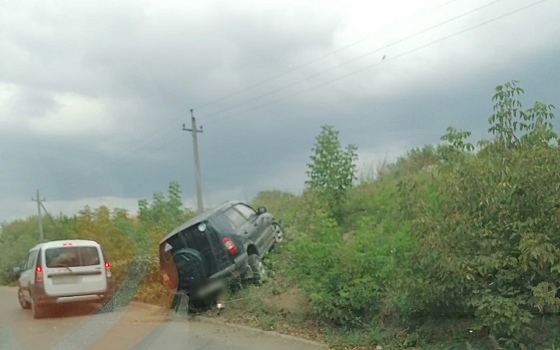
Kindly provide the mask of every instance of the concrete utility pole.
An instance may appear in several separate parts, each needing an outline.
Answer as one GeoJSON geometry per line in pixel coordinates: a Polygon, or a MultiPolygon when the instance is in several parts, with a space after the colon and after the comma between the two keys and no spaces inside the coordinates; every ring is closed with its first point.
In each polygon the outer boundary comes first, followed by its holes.
{"type": "Polygon", "coordinates": [[[199,213],[203,212],[203,207],[201,185],[200,166],[199,162],[198,149],[197,137],[197,133],[203,133],[202,125],[198,131],[196,128],[196,122],[195,118],[193,114],[193,110],[191,108],[191,124],[192,128],[188,129],[184,123],[183,126],[183,131],[190,131],[192,134],[193,142],[193,146],[195,165],[195,172],[196,186],[198,214],[199,213]]]}
{"type": "Polygon", "coordinates": [[[42,221],[41,206],[42,208],[42,201],[45,201],[45,199],[41,199],[39,193],[38,189],[37,192],[37,196],[36,198],[32,198],[32,200],[37,202],[38,214],[39,225],[40,241],[42,242],[44,241],[44,237],[42,221]]]}

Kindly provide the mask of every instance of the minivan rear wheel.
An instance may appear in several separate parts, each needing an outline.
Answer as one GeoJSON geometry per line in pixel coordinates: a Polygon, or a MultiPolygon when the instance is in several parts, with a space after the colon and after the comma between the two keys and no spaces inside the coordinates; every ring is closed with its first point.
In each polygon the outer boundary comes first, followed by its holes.
{"type": "Polygon", "coordinates": [[[20,306],[24,309],[29,309],[31,306],[29,302],[25,300],[25,298],[23,294],[23,292],[20,287],[18,290],[18,299],[20,306]]]}

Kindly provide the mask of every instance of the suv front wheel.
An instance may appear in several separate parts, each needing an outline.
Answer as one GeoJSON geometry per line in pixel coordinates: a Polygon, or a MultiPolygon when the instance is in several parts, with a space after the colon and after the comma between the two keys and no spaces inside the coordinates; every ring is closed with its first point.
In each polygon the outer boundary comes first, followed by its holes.
{"type": "Polygon", "coordinates": [[[282,242],[284,238],[284,233],[282,228],[279,223],[274,223],[273,226],[275,243],[282,243],[282,242]]]}
{"type": "Polygon", "coordinates": [[[250,254],[249,257],[248,263],[251,268],[253,275],[253,282],[256,284],[261,284],[266,281],[267,277],[266,269],[262,261],[261,257],[257,254],[250,254]]]}

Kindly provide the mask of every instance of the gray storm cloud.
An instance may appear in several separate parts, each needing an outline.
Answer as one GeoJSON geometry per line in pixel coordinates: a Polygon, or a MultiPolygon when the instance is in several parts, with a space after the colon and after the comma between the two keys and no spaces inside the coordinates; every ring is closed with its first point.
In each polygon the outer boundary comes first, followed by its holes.
{"type": "Polygon", "coordinates": [[[289,191],[301,191],[310,150],[322,124],[332,124],[339,130],[342,143],[355,143],[364,157],[403,153],[410,147],[437,142],[448,125],[473,131],[473,135],[484,135],[494,87],[508,80],[520,80],[528,104],[536,99],[557,105],[560,77],[557,61],[560,56],[560,9],[549,1],[500,19],[503,15],[527,4],[522,1],[493,5],[378,52],[379,48],[483,5],[479,2],[460,1],[433,11],[428,7],[419,21],[384,31],[374,31],[375,22],[390,14],[391,8],[340,2],[181,2],[129,1],[110,3],[64,1],[49,5],[26,1],[7,3],[0,14],[0,135],[3,144],[0,150],[0,221],[29,215],[30,198],[38,188],[62,210],[82,205],[85,199],[103,198],[116,205],[133,206],[134,199],[151,197],[154,191],[165,191],[170,181],[180,181],[187,203],[194,194],[194,176],[191,138],[181,127],[190,121],[189,109],[194,108],[198,124],[205,128],[199,139],[204,194],[214,204],[235,195],[249,197],[272,186],[289,191]],[[459,34],[463,30],[487,22],[484,26],[459,34]],[[359,32],[371,23],[371,32],[359,32]]]}

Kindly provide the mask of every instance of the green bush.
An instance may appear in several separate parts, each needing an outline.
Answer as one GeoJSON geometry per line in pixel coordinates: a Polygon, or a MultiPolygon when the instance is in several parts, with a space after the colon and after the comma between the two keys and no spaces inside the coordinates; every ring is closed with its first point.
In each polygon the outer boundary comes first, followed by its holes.
{"type": "Polygon", "coordinates": [[[17,276],[13,272],[14,266],[22,266],[25,261],[29,250],[38,243],[39,235],[37,221],[33,218],[29,218],[24,220],[16,220],[10,223],[2,223],[2,240],[0,244],[0,284],[7,284],[12,283],[17,280],[17,276]]]}
{"type": "Polygon", "coordinates": [[[437,190],[435,200],[430,201],[426,195],[415,204],[408,201],[408,215],[413,218],[411,228],[416,244],[414,255],[418,270],[428,277],[426,293],[436,297],[434,307],[448,306],[450,298],[461,313],[475,315],[477,329],[486,330],[498,338],[503,345],[514,347],[529,340],[534,333],[530,323],[535,313],[558,313],[560,301],[556,296],[560,267],[559,255],[560,199],[556,194],[560,186],[560,152],[557,146],[549,141],[557,140],[548,121],[554,116],[540,102],[527,111],[520,110],[522,104],[512,96],[523,91],[512,84],[497,88],[495,114],[490,118],[491,124],[490,131],[497,135],[493,141],[479,143],[479,152],[473,153],[473,147],[462,141],[470,134],[457,132],[451,128],[444,138],[450,145],[440,148],[441,157],[446,161],[437,177],[433,178],[431,186],[437,190]],[[518,125],[522,125],[520,134],[518,125]]]}
{"type": "Polygon", "coordinates": [[[534,321],[538,314],[557,314],[560,310],[560,301],[557,297],[560,277],[560,198],[556,195],[560,187],[560,152],[551,122],[553,106],[538,102],[525,111],[515,96],[524,92],[512,82],[496,88],[494,113],[489,119],[493,140],[479,142],[476,147],[467,141],[471,133],[448,128],[441,145],[411,152],[377,177],[347,192],[349,200],[344,206],[345,219],[342,227],[327,214],[329,206],[323,197],[311,194],[301,199],[311,204],[295,217],[298,235],[285,249],[294,262],[293,267],[317,314],[338,327],[366,329],[368,324],[406,329],[411,340],[418,336],[415,329],[430,337],[422,321],[436,317],[456,321],[462,319],[475,331],[489,334],[488,343],[494,341],[509,348],[521,347],[532,342],[537,334],[534,321]]]}
{"type": "MultiPolygon", "coordinates": [[[[368,216],[362,216],[355,222],[353,231],[344,234],[340,226],[323,211],[316,211],[307,234],[301,234],[286,248],[296,262],[296,267],[305,290],[309,295],[313,306],[319,315],[337,325],[362,327],[369,324],[382,313],[392,316],[409,307],[403,304],[399,292],[405,277],[410,275],[408,255],[413,247],[406,224],[398,221],[396,207],[390,199],[398,193],[395,184],[389,183],[377,191],[377,196],[372,198],[368,209],[373,213],[368,216]]],[[[354,196],[360,191],[358,187],[354,196]]]]}

